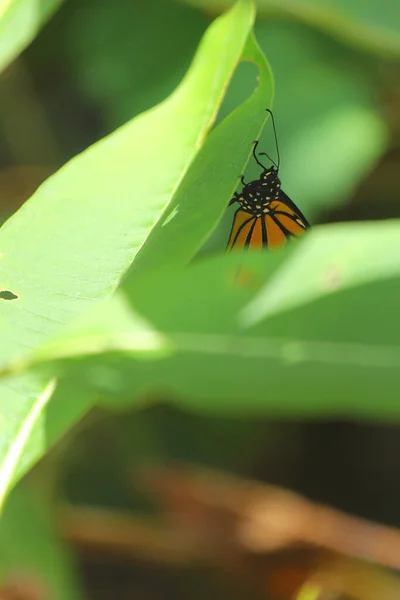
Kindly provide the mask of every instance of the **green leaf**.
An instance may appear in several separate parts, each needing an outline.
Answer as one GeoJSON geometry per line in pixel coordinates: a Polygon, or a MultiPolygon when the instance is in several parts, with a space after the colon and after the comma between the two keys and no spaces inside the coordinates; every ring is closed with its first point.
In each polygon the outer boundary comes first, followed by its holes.
{"type": "Polygon", "coordinates": [[[0,519],[0,579],[2,584],[25,584],[28,590],[32,589],[29,597],[40,597],[57,598],[57,600],[77,600],[82,597],[79,589],[72,559],[68,551],[61,544],[51,522],[48,512],[38,501],[37,495],[26,486],[19,485],[13,491],[8,500],[3,514],[0,519]]]}
{"type": "Polygon", "coordinates": [[[272,106],[273,84],[271,70],[252,35],[250,35],[243,56],[243,60],[255,63],[259,70],[259,83],[257,88],[247,101],[234,111],[211,132],[206,144],[199,152],[181,184],[172,202],[152,231],[145,243],[131,269],[132,276],[155,267],[186,264],[197,252],[207,239],[222,217],[238,184],[239,176],[251,154],[253,140],[258,139],[263,125],[267,117],[266,108],[272,106]]]}
{"type": "Polygon", "coordinates": [[[3,504],[11,486],[32,464],[39,457],[70,427],[89,410],[93,403],[93,398],[88,394],[86,389],[75,389],[74,394],[57,402],[55,400],[54,380],[47,377],[41,377],[33,373],[26,373],[16,376],[9,375],[2,378],[0,384],[0,471],[1,475],[0,496],[0,509],[3,504]]]}
{"type": "Polygon", "coordinates": [[[307,304],[347,289],[388,279],[400,277],[400,254],[399,222],[394,220],[380,223],[349,223],[328,227],[315,228],[312,235],[308,235],[296,253],[289,257],[269,281],[267,286],[257,293],[249,305],[242,310],[241,317],[246,327],[269,317],[307,304]]]}
{"type": "MultiPolygon", "coordinates": [[[[23,360],[75,317],[109,297],[173,197],[214,121],[229,81],[242,55],[253,21],[253,8],[248,1],[239,1],[231,11],[214,22],[205,34],[191,67],[179,87],[166,101],[140,116],[72,160],[40,187],[34,195],[0,230],[0,340],[0,365],[23,360]]],[[[6,493],[7,486],[43,453],[54,440],[88,409],[93,401],[86,389],[74,390],[73,396],[59,396],[58,388],[46,407],[49,379],[33,374],[18,376],[8,374],[2,382],[0,406],[2,433],[0,447],[0,463],[3,467],[2,496],[6,493]],[[14,454],[15,439],[19,450],[14,454]]],[[[264,118],[264,113],[256,116],[259,128],[264,118]]]]}
{"type": "Polygon", "coordinates": [[[224,94],[226,86],[241,56],[253,19],[253,12],[249,2],[239,2],[228,14],[214,21],[203,40],[191,68],[179,87],[166,101],[136,118],[71,161],[41,186],[34,196],[0,229],[0,288],[17,295],[18,299],[1,303],[0,334],[7,343],[0,344],[0,363],[34,348],[66,322],[93,303],[110,295],[168,205],[213,122],[224,94]]]}
{"type": "Polygon", "coordinates": [[[400,292],[400,222],[318,227],[303,240],[279,253],[235,253],[207,260],[180,271],[167,269],[162,273],[144,277],[126,290],[133,307],[130,317],[123,303],[125,324],[117,330],[112,326],[118,306],[103,306],[94,333],[66,337],[62,335],[37,357],[38,363],[57,360],[59,364],[43,366],[56,370],[69,391],[84,386],[101,394],[109,406],[140,404],[146,396],[168,399],[187,409],[213,414],[244,415],[262,414],[295,417],[310,415],[321,417],[344,416],[354,418],[399,419],[400,412],[396,391],[400,383],[400,333],[393,321],[400,292]],[[138,313],[143,316],[138,329],[138,313]]]}
{"type": "MultiPolygon", "coordinates": [[[[3,402],[3,411],[6,412],[6,417],[2,427],[1,438],[2,461],[0,465],[0,512],[3,505],[10,481],[16,468],[19,463],[26,444],[39,418],[50,400],[55,388],[55,382],[53,379],[38,397],[33,400],[26,402],[24,406],[20,407],[7,406],[6,402],[3,402]],[[17,407],[18,412],[14,411],[17,407]]],[[[7,400],[13,400],[10,394],[7,400]]]]}
{"type": "Polygon", "coordinates": [[[63,0],[47,0],[39,2],[36,0],[5,0],[0,7],[0,72],[4,70],[31,42],[35,37],[42,26],[58,8],[61,4],[63,0]]]}

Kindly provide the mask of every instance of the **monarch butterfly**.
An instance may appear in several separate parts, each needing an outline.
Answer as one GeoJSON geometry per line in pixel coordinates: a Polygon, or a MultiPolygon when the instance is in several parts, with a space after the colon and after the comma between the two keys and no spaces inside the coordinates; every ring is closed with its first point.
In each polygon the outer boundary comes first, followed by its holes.
{"type": "Polygon", "coordinates": [[[236,192],[229,205],[238,202],[240,206],[235,213],[232,227],[228,243],[227,250],[248,248],[252,249],[273,248],[283,245],[289,240],[303,235],[306,229],[310,227],[309,223],[301,211],[281,189],[281,183],[278,176],[280,161],[275,124],[272,112],[267,109],[271,116],[274,132],[278,160],[277,164],[264,152],[258,154],[267,156],[273,164],[269,169],[259,161],[256,152],[258,141],[253,142],[253,155],[256,162],[263,170],[259,179],[246,183],[242,175],[241,180],[243,188],[240,194],[236,192]]]}

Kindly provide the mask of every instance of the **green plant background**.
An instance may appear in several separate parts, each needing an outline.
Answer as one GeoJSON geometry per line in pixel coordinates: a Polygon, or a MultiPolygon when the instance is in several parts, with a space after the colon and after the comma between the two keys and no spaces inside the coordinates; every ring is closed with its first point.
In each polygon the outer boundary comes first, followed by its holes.
{"type": "MultiPolygon", "coordinates": [[[[396,464],[380,447],[387,427],[399,417],[400,330],[396,314],[400,295],[399,146],[398,78],[400,50],[400,10],[396,1],[346,3],[341,0],[230,2],[208,0],[52,1],[11,0],[0,12],[0,222],[0,372],[0,530],[1,580],[6,583],[14,573],[32,574],[57,598],[79,598],[91,593],[78,577],[76,565],[52,528],[55,507],[64,502],[135,508],[142,506],[138,495],[122,483],[127,470],[149,463],[183,460],[274,480],[366,516],[399,524],[396,464]],[[226,208],[242,173],[255,178],[258,171],[249,159],[254,138],[272,155],[276,150],[265,107],[273,107],[278,131],[283,187],[314,225],[306,239],[279,252],[248,255],[224,253],[234,208],[226,208]],[[375,451],[375,460],[388,464],[386,475],[375,476],[376,489],[393,499],[377,508],[339,479],[326,482],[317,466],[297,464],[311,445],[309,418],[325,423],[355,423],[355,457],[375,451]],[[367,445],[356,437],[364,427],[377,427],[367,445]],[[251,276],[250,283],[241,284],[236,275],[244,268],[251,276]],[[37,553],[26,543],[24,532],[37,541],[37,553]],[[107,438],[108,452],[98,451],[101,438],[107,438]],[[58,566],[49,568],[51,553],[58,566]]],[[[336,441],[328,452],[353,464],[336,441]]],[[[360,490],[368,478],[355,458],[360,490]]],[[[206,593],[193,585],[189,597],[206,593]]]]}

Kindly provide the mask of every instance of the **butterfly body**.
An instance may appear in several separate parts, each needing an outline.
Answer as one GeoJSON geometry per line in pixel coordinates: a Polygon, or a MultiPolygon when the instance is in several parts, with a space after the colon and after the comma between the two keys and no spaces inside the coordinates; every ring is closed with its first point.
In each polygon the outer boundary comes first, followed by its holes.
{"type": "Polygon", "coordinates": [[[237,202],[240,206],[235,214],[228,243],[227,250],[236,249],[258,249],[279,247],[291,239],[301,236],[310,225],[301,211],[283,191],[279,177],[279,159],[278,165],[267,168],[257,159],[256,151],[258,142],[254,142],[253,155],[257,163],[263,170],[259,178],[246,184],[242,176],[243,189],[240,193],[235,193],[229,205],[237,202]]]}
{"type": "Polygon", "coordinates": [[[268,181],[266,187],[261,179],[247,184],[240,194],[236,194],[230,203],[238,202],[240,206],[235,214],[227,249],[230,250],[235,248],[250,249],[274,248],[283,245],[292,238],[300,237],[310,225],[300,210],[281,189],[279,180],[276,176],[276,179],[268,181]]]}
{"type": "Polygon", "coordinates": [[[245,184],[240,194],[236,193],[230,203],[230,205],[237,201],[241,205],[241,209],[259,218],[264,214],[269,212],[270,202],[279,198],[281,184],[277,169],[273,168],[264,171],[259,179],[245,184]]]}

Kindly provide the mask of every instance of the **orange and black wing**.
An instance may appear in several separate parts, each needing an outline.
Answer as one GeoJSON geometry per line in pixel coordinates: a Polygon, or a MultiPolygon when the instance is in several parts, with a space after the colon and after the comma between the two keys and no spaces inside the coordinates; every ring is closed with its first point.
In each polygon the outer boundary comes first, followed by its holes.
{"type": "Polygon", "coordinates": [[[279,199],[271,202],[269,206],[269,211],[265,217],[268,235],[268,247],[274,247],[282,245],[288,240],[292,238],[296,238],[304,235],[306,229],[310,228],[308,221],[300,210],[290,199],[284,192],[280,192],[279,199]]]}
{"type": "Polygon", "coordinates": [[[304,225],[306,229],[311,227],[305,216],[292,200],[288,197],[286,193],[281,189],[279,192],[279,197],[278,201],[282,202],[286,206],[286,210],[292,211],[304,225]]]}
{"type": "Polygon", "coordinates": [[[290,199],[285,193],[281,191],[278,199],[271,202],[268,207],[269,211],[259,217],[245,211],[240,208],[236,211],[228,244],[227,250],[236,249],[251,249],[274,248],[283,245],[290,239],[302,236],[310,226],[308,222],[300,210],[290,199]]]}
{"type": "Polygon", "coordinates": [[[228,251],[234,248],[237,249],[260,249],[266,245],[266,234],[265,225],[262,218],[260,218],[239,208],[235,213],[232,227],[227,247],[228,251]]]}

